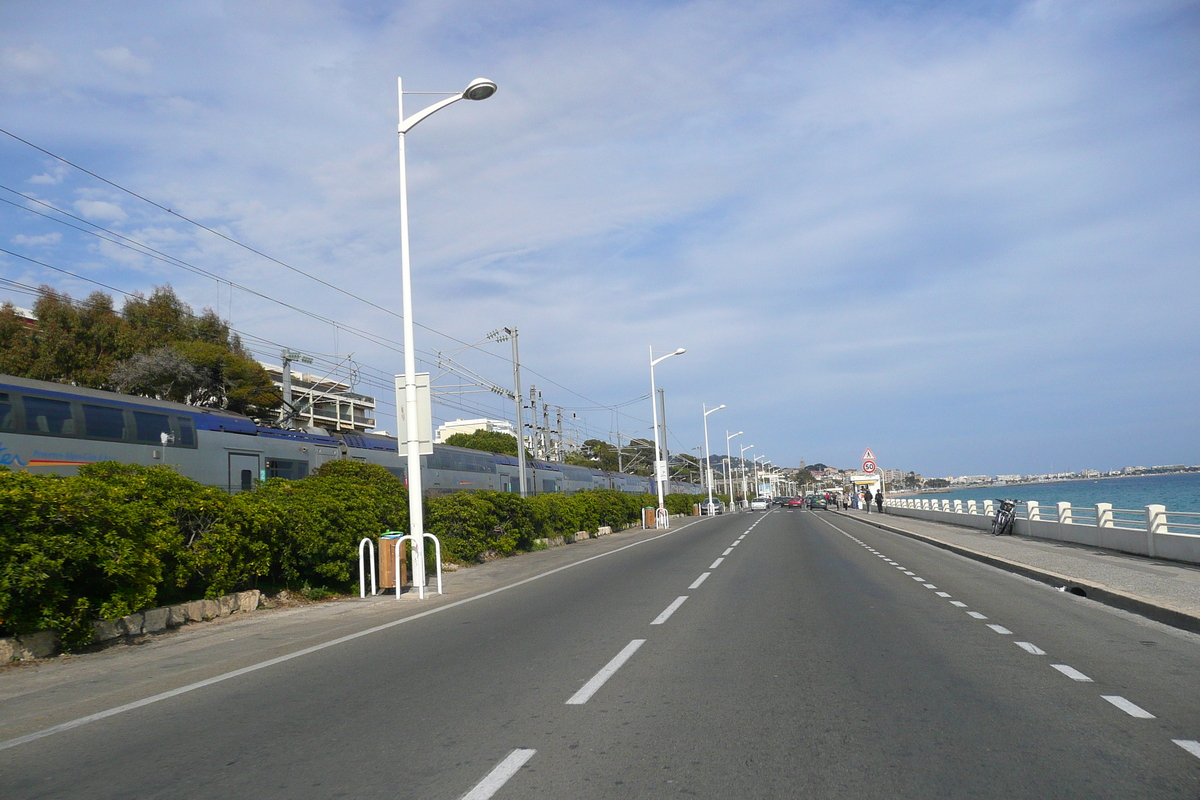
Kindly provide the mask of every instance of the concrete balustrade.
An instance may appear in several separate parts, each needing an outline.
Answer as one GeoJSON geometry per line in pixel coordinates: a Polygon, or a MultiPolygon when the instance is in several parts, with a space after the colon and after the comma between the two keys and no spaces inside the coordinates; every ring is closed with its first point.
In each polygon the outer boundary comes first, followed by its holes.
{"type": "MultiPolygon", "coordinates": [[[[1074,508],[1067,502],[1056,502],[1053,515],[1036,500],[1019,504],[1013,532],[1017,535],[1068,542],[1161,559],[1200,564],[1200,513],[1170,512],[1162,505],[1149,505],[1144,508],[1144,520],[1139,520],[1141,512],[1114,508],[1110,503],[1098,503],[1093,508],[1074,508]],[[1094,513],[1094,525],[1088,518],[1094,513]]],[[[982,501],[982,514],[975,501],[954,500],[922,498],[889,498],[885,503],[888,513],[990,531],[997,504],[990,500],[982,501]]]]}

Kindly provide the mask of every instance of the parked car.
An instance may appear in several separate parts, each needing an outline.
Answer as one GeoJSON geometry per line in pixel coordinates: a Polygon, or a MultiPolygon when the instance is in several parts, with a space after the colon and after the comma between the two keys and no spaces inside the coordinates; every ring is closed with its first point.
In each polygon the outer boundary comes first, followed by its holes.
{"type": "Polygon", "coordinates": [[[819,509],[826,510],[828,509],[828,504],[823,495],[813,495],[808,498],[808,508],[811,510],[819,509]]]}
{"type": "Polygon", "coordinates": [[[707,501],[701,504],[701,514],[708,516],[723,514],[725,509],[722,501],[714,499],[711,503],[707,501]]]}

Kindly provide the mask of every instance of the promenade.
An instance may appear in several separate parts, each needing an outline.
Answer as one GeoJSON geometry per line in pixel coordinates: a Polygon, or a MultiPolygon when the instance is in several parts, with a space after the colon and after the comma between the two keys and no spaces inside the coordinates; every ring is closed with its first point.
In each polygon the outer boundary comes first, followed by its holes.
{"type": "Polygon", "coordinates": [[[858,520],[1063,589],[1099,602],[1139,614],[1174,627],[1200,633],[1200,567],[1159,559],[1126,554],[1089,546],[1015,535],[998,537],[976,529],[894,515],[848,510],[830,513],[852,517],[858,520]]]}

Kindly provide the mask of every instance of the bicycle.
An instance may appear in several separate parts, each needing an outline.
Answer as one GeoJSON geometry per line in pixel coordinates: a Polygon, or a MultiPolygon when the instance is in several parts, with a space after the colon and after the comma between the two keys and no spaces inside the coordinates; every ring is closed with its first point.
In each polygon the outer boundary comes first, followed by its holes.
{"type": "Polygon", "coordinates": [[[996,511],[992,524],[991,533],[995,536],[1012,534],[1015,520],[1015,509],[1016,501],[1011,499],[997,499],[999,506],[996,511]]]}

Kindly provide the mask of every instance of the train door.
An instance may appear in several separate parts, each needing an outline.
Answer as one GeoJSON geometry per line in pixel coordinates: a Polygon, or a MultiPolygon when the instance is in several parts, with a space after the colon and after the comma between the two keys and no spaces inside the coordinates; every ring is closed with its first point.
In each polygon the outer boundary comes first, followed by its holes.
{"type": "Polygon", "coordinates": [[[243,491],[253,490],[256,480],[260,478],[260,459],[259,454],[229,453],[229,490],[231,494],[243,491]]]}
{"type": "Polygon", "coordinates": [[[337,448],[323,447],[319,446],[315,448],[314,464],[314,468],[319,466],[329,461],[336,460],[339,458],[340,452],[337,448]]]}

